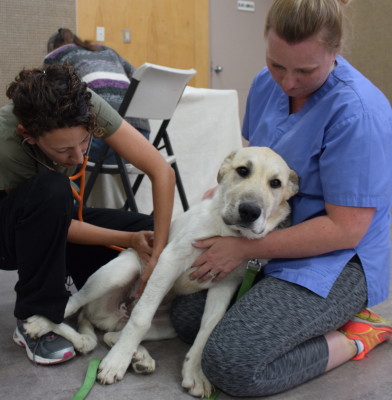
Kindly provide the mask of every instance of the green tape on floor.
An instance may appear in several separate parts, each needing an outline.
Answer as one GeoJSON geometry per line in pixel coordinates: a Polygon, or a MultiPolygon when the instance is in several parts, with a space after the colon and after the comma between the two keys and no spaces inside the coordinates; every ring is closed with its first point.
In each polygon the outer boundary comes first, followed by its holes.
{"type": "Polygon", "coordinates": [[[96,380],[98,368],[101,361],[101,360],[93,358],[89,362],[85,379],[82,386],[80,388],[75,395],[71,400],[84,400],[90,391],[94,384],[96,380]]]}

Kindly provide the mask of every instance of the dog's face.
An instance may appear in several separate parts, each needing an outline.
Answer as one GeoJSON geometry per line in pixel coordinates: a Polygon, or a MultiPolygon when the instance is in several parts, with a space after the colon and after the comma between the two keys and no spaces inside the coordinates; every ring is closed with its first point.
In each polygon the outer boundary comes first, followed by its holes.
{"type": "Polygon", "coordinates": [[[277,153],[266,147],[246,147],[230,154],[223,162],[218,174],[218,181],[224,205],[222,212],[222,218],[226,225],[239,232],[242,236],[250,238],[262,237],[272,230],[288,216],[289,212],[288,199],[298,192],[298,176],[277,153]]]}

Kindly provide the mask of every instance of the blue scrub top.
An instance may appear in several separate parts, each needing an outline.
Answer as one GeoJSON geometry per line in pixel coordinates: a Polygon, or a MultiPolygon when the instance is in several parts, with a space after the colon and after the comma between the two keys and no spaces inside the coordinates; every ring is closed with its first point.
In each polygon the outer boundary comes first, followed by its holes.
{"type": "Polygon", "coordinates": [[[368,231],[356,248],[333,252],[319,256],[300,259],[274,259],[264,268],[267,274],[301,285],[326,298],[335,281],[348,261],[357,253],[362,262],[368,284],[368,305],[372,306],[386,299],[389,294],[390,266],[390,212],[392,200],[392,115],[390,103],[381,92],[343,58],[339,56],[335,67],[322,87],[312,94],[300,111],[294,114],[289,114],[289,99],[272,78],[266,67],[254,79],[249,93],[243,127],[243,135],[251,146],[268,146],[281,155],[300,177],[300,192],[292,200],[292,213],[293,225],[319,215],[325,215],[325,202],[336,205],[359,207],[376,207],[376,212],[368,231]]]}

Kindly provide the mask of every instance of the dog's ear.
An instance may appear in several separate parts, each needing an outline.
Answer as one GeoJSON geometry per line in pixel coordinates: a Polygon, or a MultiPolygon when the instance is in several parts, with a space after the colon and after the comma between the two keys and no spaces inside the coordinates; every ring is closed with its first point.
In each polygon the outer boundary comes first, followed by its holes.
{"type": "Polygon", "coordinates": [[[288,185],[285,192],[285,200],[287,200],[297,193],[298,193],[299,189],[299,177],[297,173],[294,170],[290,169],[290,173],[289,178],[288,185]]]}
{"type": "Polygon", "coordinates": [[[217,178],[217,182],[220,183],[223,178],[223,176],[227,173],[230,168],[231,162],[233,159],[236,153],[236,151],[233,151],[226,157],[222,163],[220,168],[218,172],[217,178]]]}

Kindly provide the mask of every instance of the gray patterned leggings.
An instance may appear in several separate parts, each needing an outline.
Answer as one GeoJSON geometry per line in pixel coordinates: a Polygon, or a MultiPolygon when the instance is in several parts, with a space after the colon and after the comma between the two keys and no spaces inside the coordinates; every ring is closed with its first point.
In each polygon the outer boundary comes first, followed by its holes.
{"type": "MultiPolygon", "coordinates": [[[[203,352],[202,365],[204,373],[215,386],[230,395],[241,397],[270,395],[290,389],[323,373],[328,363],[328,349],[324,334],[337,329],[350,319],[353,315],[366,306],[367,292],[365,277],[361,265],[357,262],[351,260],[346,266],[332,288],[329,296],[325,299],[300,286],[268,276],[264,277],[247,292],[238,302],[234,303],[212,333],[203,352]]],[[[198,330],[207,292],[200,292],[192,295],[179,297],[173,306],[172,313],[172,321],[180,337],[187,342],[192,342],[198,330]]]]}

